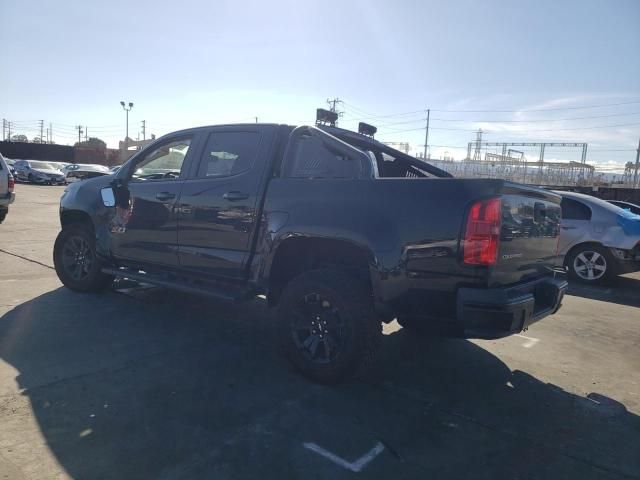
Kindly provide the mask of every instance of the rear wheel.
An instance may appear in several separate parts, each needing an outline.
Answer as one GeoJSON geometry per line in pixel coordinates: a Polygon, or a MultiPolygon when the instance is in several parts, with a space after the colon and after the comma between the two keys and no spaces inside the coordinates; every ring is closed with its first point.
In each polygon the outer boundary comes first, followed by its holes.
{"type": "Polygon", "coordinates": [[[607,249],[599,245],[589,244],[585,244],[577,247],[571,251],[567,258],[566,262],[570,277],[575,280],[587,284],[597,284],[607,282],[616,275],[614,262],[612,256],[607,249]]]}
{"type": "Polygon", "coordinates": [[[374,312],[371,295],[363,283],[340,270],[310,270],[293,279],[284,289],[278,305],[279,336],[284,353],[296,369],[311,380],[322,383],[334,383],[365,375],[372,365],[381,341],[381,323],[374,312]]]}
{"type": "Polygon", "coordinates": [[[95,253],[95,238],[90,228],[81,224],[73,224],[63,228],[56,240],[54,246],[54,262],[56,273],[63,284],[72,290],[82,292],[96,292],[104,289],[112,283],[113,277],[101,272],[102,263],[95,253]]]}
{"type": "Polygon", "coordinates": [[[8,208],[6,209],[0,209],[0,223],[2,223],[5,219],[8,213],[8,208]]]}

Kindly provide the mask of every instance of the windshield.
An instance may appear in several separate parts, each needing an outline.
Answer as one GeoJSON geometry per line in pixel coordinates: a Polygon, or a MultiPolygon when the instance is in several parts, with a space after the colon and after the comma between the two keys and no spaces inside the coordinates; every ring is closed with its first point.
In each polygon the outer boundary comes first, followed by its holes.
{"type": "Polygon", "coordinates": [[[39,161],[33,161],[29,160],[28,163],[30,167],[35,169],[50,170],[55,170],[58,168],[53,165],[47,162],[39,161]]]}

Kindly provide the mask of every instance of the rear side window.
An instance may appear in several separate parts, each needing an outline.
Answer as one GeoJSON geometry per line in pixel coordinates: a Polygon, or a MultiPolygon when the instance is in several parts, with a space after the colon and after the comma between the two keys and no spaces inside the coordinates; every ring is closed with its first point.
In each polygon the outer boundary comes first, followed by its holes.
{"type": "Polygon", "coordinates": [[[562,215],[562,219],[583,220],[590,220],[592,213],[590,208],[586,205],[578,201],[571,199],[567,198],[563,198],[561,203],[562,215]]]}
{"type": "Polygon", "coordinates": [[[361,174],[361,165],[358,160],[330,151],[318,138],[310,136],[303,136],[296,142],[293,160],[288,176],[295,178],[358,178],[361,174]]]}
{"type": "Polygon", "coordinates": [[[252,166],[255,160],[257,154],[259,139],[259,132],[215,132],[210,135],[200,163],[197,176],[201,178],[222,177],[234,175],[249,170],[252,166]]]}

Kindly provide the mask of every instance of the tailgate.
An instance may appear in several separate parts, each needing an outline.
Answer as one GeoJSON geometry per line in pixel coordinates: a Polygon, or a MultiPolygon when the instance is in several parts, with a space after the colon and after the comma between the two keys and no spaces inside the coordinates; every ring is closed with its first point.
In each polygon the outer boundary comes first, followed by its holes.
{"type": "Polygon", "coordinates": [[[494,285],[504,285],[549,274],[554,267],[561,266],[561,261],[557,255],[557,250],[561,219],[560,196],[542,189],[505,182],[502,193],[502,216],[500,240],[497,263],[491,275],[490,283],[494,285]]]}

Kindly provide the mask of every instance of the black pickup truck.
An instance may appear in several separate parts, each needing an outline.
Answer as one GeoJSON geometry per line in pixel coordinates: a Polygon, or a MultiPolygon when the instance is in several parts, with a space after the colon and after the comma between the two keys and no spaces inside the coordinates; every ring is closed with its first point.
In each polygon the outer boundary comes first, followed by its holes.
{"type": "Polygon", "coordinates": [[[54,245],[54,263],[61,282],[72,290],[85,292],[103,289],[117,276],[229,301],[243,301],[262,294],[277,311],[278,330],[284,352],[298,370],[316,382],[337,382],[363,373],[371,366],[381,339],[381,324],[397,318],[403,327],[429,333],[470,338],[497,338],[519,332],[558,309],[568,284],[557,273],[563,262],[557,253],[560,218],[560,197],[548,191],[496,179],[454,179],[447,173],[366,136],[331,126],[293,126],[270,124],[239,124],[196,128],[167,134],[133,156],[116,174],[69,185],[60,201],[61,230],[54,245]]]}

